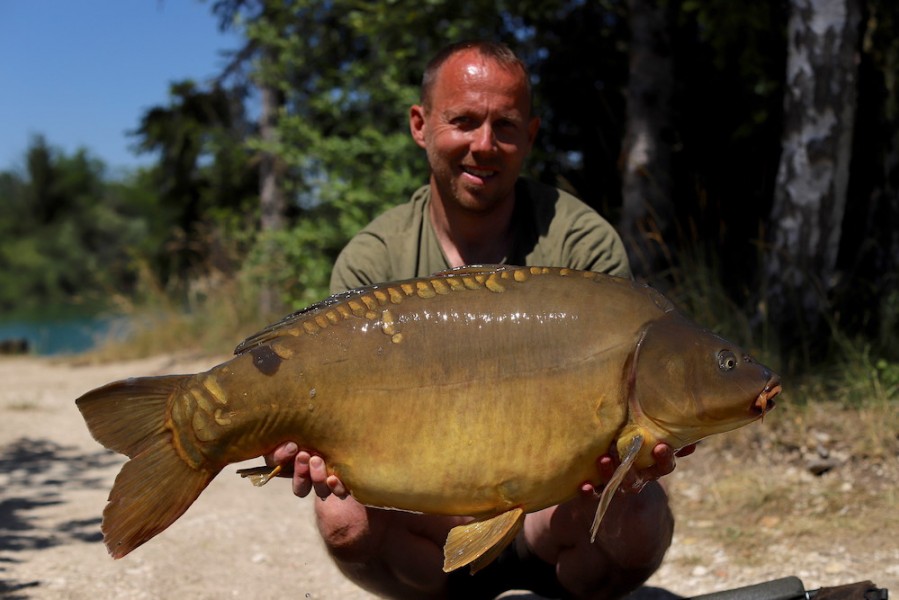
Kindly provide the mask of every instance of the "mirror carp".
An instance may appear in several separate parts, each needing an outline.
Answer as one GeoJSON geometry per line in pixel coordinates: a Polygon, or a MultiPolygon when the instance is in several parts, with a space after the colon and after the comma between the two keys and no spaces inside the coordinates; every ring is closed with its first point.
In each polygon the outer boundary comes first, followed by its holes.
{"type": "MultiPolygon", "coordinates": [[[[528,513],[572,499],[586,481],[598,486],[597,458],[615,451],[622,462],[603,491],[592,533],[628,470],[652,465],[651,449],[661,441],[677,449],[759,419],[772,408],[781,387],[779,377],[735,345],[690,322],[658,291],[633,281],[585,271],[539,267],[488,266],[457,269],[426,278],[380,284],[341,293],[287,317],[241,343],[230,360],[201,373],[126,379],[88,392],[76,401],[94,439],[129,458],[117,477],[104,512],[102,528],[108,552],[118,559],[161,532],[182,515],[224,466],[267,454],[287,440],[321,457],[359,502],[371,506],[445,515],[470,515],[477,519],[450,532],[445,549],[445,570],[484,567],[514,538],[528,513]]],[[[255,477],[260,485],[275,473],[255,477]]]]}

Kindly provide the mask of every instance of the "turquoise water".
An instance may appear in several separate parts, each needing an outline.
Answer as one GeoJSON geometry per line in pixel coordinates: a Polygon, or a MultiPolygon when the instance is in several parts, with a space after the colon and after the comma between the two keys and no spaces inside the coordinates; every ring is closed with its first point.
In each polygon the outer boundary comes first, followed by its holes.
{"type": "Polygon", "coordinates": [[[5,320],[0,317],[0,341],[14,339],[27,339],[30,354],[45,355],[74,354],[92,349],[99,343],[111,336],[123,336],[127,322],[123,317],[105,317],[69,317],[37,320],[21,319],[5,320]]]}

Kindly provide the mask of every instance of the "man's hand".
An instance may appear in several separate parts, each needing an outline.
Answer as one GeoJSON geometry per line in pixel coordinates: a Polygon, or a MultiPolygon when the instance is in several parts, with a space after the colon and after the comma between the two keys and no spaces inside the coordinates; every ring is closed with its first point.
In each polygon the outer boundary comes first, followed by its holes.
{"type": "Polygon", "coordinates": [[[265,457],[266,463],[273,466],[279,464],[283,466],[280,476],[292,477],[293,493],[299,497],[306,497],[313,489],[317,496],[323,499],[333,494],[340,498],[348,497],[348,492],[343,484],[337,476],[328,474],[325,462],[321,457],[299,449],[296,443],[288,442],[279,446],[270,454],[265,457]]]}
{"type": "MultiPolygon", "coordinates": [[[[652,455],[655,460],[654,464],[647,468],[627,474],[619,489],[623,492],[639,492],[646,483],[657,480],[673,471],[676,465],[676,457],[683,457],[692,454],[696,448],[696,444],[689,445],[676,452],[671,446],[660,442],[653,448],[652,455]]],[[[600,475],[601,481],[605,483],[610,480],[618,465],[619,461],[609,453],[599,458],[597,465],[600,475]]],[[[589,483],[585,483],[581,490],[587,492],[593,489],[589,483]]]]}

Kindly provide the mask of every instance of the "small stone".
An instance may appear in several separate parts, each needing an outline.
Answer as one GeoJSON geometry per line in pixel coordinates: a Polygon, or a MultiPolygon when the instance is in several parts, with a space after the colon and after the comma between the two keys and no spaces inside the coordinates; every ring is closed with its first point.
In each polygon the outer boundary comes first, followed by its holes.
{"type": "Polygon", "coordinates": [[[816,476],[820,476],[833,469],[837,464],[833,461],[828,459],[818,458],[813,458],[807,461],[806,467],[809,472],[816,476]]]}

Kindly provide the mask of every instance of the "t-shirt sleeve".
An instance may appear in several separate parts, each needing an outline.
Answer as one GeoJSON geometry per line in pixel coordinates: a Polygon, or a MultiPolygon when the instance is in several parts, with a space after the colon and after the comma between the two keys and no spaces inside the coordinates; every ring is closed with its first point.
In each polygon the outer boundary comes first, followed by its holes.
{"type": "Polygon", "coordinates": [[[544,261],[547,265],[599,272],[630,279],[631,275],[627,254],[622,240],[611,224],[595,210],[579,199],[561,190],[529,182],[528,189],[535,200],[535,217],[539,228],[546,232],[540,236],[532,261],[544,261]]]}
{"type": "Polygon", "coordinates": [[[332,294],[384,281],[391,280],[389,252],[387,246],[383,239],[379,236],[363,230],[349,241],[339,255],[332,270],[330,282],[330,290],[332,294]]]}
{"type": "Polygon", "coordinates": [[[565,237],[563,247],[564,261],[568,267],[610,274],[616,276],[629,278],[632,276],[625,248],[620,237],[611,224],[594,211],[586,207],[575,216],[565,237]]]}

